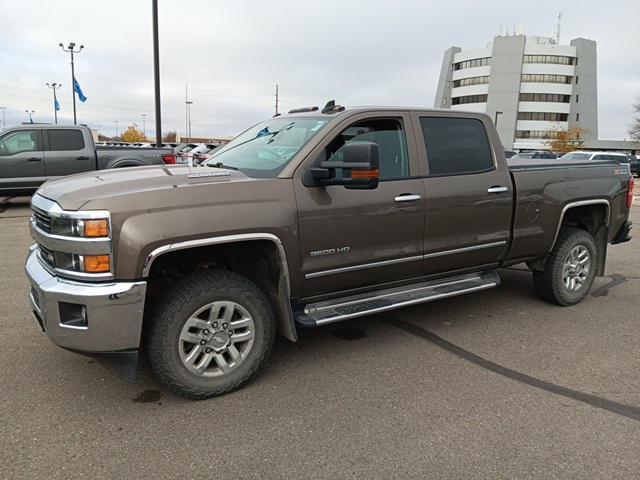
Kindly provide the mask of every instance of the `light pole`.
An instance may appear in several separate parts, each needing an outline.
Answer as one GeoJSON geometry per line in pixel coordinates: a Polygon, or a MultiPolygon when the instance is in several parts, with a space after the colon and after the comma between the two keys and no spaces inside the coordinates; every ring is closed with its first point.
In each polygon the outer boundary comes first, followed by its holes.
{"type": "Polygon", "coordinates": [[[498,119],[498,115],[503,114],[503,112],[501,111],[496,111],[495,113],[494,120],[494,124],[497,128],[498,119]]]}
{"type": "Polygon", "coordinates": [[[35,113],[35,110],[28,110],[28,109],[24,111],[26,112],[29,117],[29,123],[33,123],[32,114],[35,113]]]}
{"type": "Polygon", "coordinates": [[[2,112],[3,129],[4,128],[6,128],[5,113],[6,107],[2,106],[4,107],[0,107],[0,109],[2,112]]]}
{"type": "Polygon", "coordinates": [[[193,101],[186,101],[187,109],[187,124],[188,138],[191,139],[191,123],[190,114],[191,106],[193,103],[193,101]]]}
{"type": "Polygon", "coordinates": [[[72,88],[73,108],[74,125],[77,124],[76,113],[75,85],[74,60],[74,53],[78,53],[85,47],[82,45],[80,45],[79,49],[75,50],[76,43],[70,42],[66,49],[62,43],[58,44],[64,52],[70,53],[71,57],[71,66],[72,80],[71,84],[72,88]]]}
{"type": "Polygon", "coordinates": [[[147,114],[143,113],[140,115],[142,116],[143,130],[143,135],[145,138],[146,141],[146,118],[147,114]]]}
{"type": "Polygon", "coordinates": [[[118,138],[118,120],[115,120],[115,138],[118,138]]]}
{"type": "Polygon", "coordinates": [[[46,85],[53,90],[54,108],[54,114],[55,124],[58,124],[57,117],[58,104],[57,99],[56,90],[60,88],[62,84],[56,83],[55,82],[51,84],[47,83],[46,85]]]}
{"type": "Polygon", "coordinates": [[[185,83],[185,136],[190,139],[191,135],[191,131],[190,110],[190,106],[194,103],[188,99],[188,83],[185,83]]]}
{"type": "Polygon", "coordinates": [[[161,147],[162,138],[161,121],[161,109],[160,86],[159,52],[158,16],[158,4],[157,0],[152,0],[153,45],[154,69],[155,110],[156,147],[161,147]]]}

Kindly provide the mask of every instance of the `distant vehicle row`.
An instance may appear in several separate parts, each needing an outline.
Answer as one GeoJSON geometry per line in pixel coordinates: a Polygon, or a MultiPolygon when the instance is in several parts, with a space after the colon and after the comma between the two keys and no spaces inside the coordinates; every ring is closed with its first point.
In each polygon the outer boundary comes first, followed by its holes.
{"type": "MultiPolygon", "coordinates": [[[[201,163],[209,158],[212,154],[214,150],[222,145],[222,143],[186,143],[169,142],[160,144],[164,148],[172,148],[176,157],[178,163],[201,163]]],[[[106,142],[102,141],[95,144],[98,146],[107,148],[120,147],[143,148],[155,147],[153,143],[143,142],[106,142]]]]}
{"type": "Polygon", "coordinates": [[[622,164],[629,164],[632,174],[636,175],[640,174],[640,160],[636,156],[623,153],[600,151],[575,151],[567,153],[559,157],[554,153],[549,151],[540,150],[517,153],[510,151],[505,151],[505,156],[510,159],[516,160],[521,159],[549,159],[551,160],[558,159],[570,161],[579,161],[592,160],[596,161],[607,160],[614,160],[622,164]]]}

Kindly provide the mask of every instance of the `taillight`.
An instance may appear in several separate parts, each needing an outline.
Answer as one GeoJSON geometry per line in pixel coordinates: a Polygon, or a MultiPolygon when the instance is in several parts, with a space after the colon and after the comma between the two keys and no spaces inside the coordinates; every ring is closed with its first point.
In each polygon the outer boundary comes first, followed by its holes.
{"type": "Polygon", "coordinates": [[[168,155],[164,155],[163,154],[162,159],[165,164],[176,164],[176,157],[174,154],[170,154],[168,155]]]}
{"type": "Polygon", "coordinates": [[[633,199],[634,184],[634,182],[635,184],[633,175],[629,180],[628,186],[627,199],[626,204],[629,209],[632,205],[633,199]]]}

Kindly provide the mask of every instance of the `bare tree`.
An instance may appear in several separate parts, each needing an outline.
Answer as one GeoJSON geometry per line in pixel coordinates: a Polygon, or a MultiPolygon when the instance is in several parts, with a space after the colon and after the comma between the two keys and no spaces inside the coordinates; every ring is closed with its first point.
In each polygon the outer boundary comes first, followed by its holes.
{"type": "Polygon", "coordinates": [[[640,141],[640,96],[633,104],[633,108],[632,123],[629,132],[631,139],[636,141],[640,141]]]}

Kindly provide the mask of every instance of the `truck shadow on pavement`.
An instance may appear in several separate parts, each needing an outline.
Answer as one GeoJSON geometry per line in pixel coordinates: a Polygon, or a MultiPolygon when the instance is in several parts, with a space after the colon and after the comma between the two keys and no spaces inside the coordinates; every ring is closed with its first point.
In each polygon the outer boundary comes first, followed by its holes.
{"type": "Polygon", "coordinates": [[[26,196],[15,197],[13,196],[5,196],[7,197],[0,196],[0,213],[3,217],[12,216],[15,212],[16,216],[30,216],[30,197],[26,196]]]}

